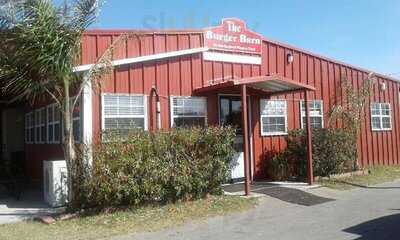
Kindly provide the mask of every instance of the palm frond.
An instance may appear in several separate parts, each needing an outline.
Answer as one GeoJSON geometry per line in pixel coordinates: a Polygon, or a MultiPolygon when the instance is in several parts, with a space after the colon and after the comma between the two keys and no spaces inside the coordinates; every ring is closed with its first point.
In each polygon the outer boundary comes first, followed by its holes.
{"type": "Polygon", "coordinates": [[[79,30],[83,30],[90,26],[90,25],[94,23],[98,16],[101,3],[103,3],[99,0],[77,0],[75,4],[73,24],[75,28],[79,30]]]}

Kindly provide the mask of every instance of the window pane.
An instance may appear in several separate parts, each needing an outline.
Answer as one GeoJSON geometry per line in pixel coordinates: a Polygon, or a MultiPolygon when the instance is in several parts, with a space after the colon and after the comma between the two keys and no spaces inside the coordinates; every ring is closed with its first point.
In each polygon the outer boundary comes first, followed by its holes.
{"type": "Polygon", "coordinates": [[[54,140],[55,142],[59,142],[60,140],[60,123],[56,123],[55,125],[54,123],[54,140]]]}
{"type": "Polygon", "coordinates": [[[261,112],[262,115],[285,115],[286,113],[286,102],[284,101],[275,101],[277,100],[272,101],[262,100],[261,107],[262,107],[261,112]]]}
{"type": "Polygon", "coordinates": [[[81,110],[80,105],[80,101],[79,99],[77,103],[74,107],[73,112],[73,118],[81,117],[80,116],[81,110]]]}
{"type": "Polygon", "coordinates": [[[381,105],[382,111],[382,115],[384,115],[389,116],[390,114],[390,108],[389,104],[383,104],[381,105]]]}
{"type": "MultiPolygon", "coordinates": [[[[311,128],[322,128],[322,117],[315,117],[311,116],[310,119],[310,124],[311,128]]],[[[305,128],[306,124],[306,117],[303,117],[303,128],[305,128]]]]}
{"type": "Polygon", "coordinates": [[[31,128],[30,131],[31,132],[30,135],[30,141],[32,144],[35,140],[35,128],[31,128]]]}
{"type": "Polygon", "coordinates": [[[382,128],[386,129],[390,129],[391,128],[390,117],[382,117],[382,128]]]}
{"type": "Polygon", "coordinates": [[[104,115],[107,116],[115,116],[138,115],[144,115],[145,110],[144,107],[144,100],[143,96],[135,96],[113,95],[104,95],[104,115]]]}
{"type": "Polygon", "coordinates": [[[285,125],[285,118],[283,117],[262,117],[262,124],[263,132],[268,133],[275,133],[279,132],[282,133],[286,132],[285,125]]]}
{"type": "Polygon", "coordinates": [[[380,129],[381,127],[380,117],[372,117],[372,128],[375,129],[380,129]]]}
{"type": "Polygon", "coordinates": [[[51,106],[47,108],[47,110],[48,122],[52,122],[53,120],[53,107],[51,106]]]}
{"type": "Polygon", "coordinates": [[[173,105],[173,115],[178,116],[205,116],[206,114],[206,103],[205,99],[201,98],[197,98],[193,97],[189,98],[184,98],[176,97],[172,99],[173,105]]]}
{"type": "Polygon", "coordinates": [[[179,117],[174,119],[174,126],[177,127],[196,127],[194,126],[204,127],[205,125],[205,117],[179,117]]]}
{"type": "Polygon", "coordinates": [[[48,126],[48,140],[49,142],[53,142],[54,140],[54,134],[53,136],[54,132],[54,126],[55,125],[51,124],[49,125],[48,126]]]}
{"type": "Polygon", "coordinates": [[[43,108],[40,112],[40,123],[44,125],[46,124],[46,108],[43,108]]]}
{"type": "Polygon", "coordinates": [[[371,114],[374,115],[380,115],[380,104],[378,103],[372,103],[371,106],[371,114]]]}
{"type": "Polygon", "coordinates": [[[76,119],[78,120],[73,120],[73,132],[74,140],[78,142],[81,140],[81,128],[80,119],[76,119]]]}
{"type": "Polygon", "coordinates": [[[132,129],[139,128],[144,129],[144,118],[105,118],[105,124],[104,122],[105,128],[106,129],[132,129]]]}
{"type": "Polygon", "coordinates": [[[45,125],[41,127],[41,140],[42,142],[46,142],[47,140],[47,134],[46,127],[45,125]]]}
{"type": "Polygon", "coordinates": [[[54,121],[60,121],[61,117],[61,113],[59,109],[56,107],[55,106],[53,110],[54,112],[54,121]]]}

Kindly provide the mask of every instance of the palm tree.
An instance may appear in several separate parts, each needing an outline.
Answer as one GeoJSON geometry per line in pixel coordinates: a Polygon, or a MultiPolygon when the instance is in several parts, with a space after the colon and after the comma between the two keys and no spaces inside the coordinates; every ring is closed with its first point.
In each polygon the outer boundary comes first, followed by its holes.
{"type": "Polygon", "coordinates": [[[28,101],[33,102],[41,98],[52,99],[61,111],[64,123],[62,144],[68,171],[68,196],[70,205],[74,200],[74,181],[77,165],[77,157],[72,129],[72,112],[78,101],[78,97],[71,101],[71,93],[79,97],[85,85],[93,83],[100,79],[102,75],[110,71],[112,66],[111,62],[113,49],[117,43],[128,37],[122,36],[111,45],[98,60],[89,71],[82,74],[74,73],[74,67],[80,58],[80,47],[82,35],[85,29],[95,21],[100,8],[98,0],[75,0],[73,4],[66,3],[58,7],[50,0],[27,0],[18,4],[14,4],[12,8],[4,10],[0,13],[0,85],[3,95],[12,96],[11,101],[28,101]]]}

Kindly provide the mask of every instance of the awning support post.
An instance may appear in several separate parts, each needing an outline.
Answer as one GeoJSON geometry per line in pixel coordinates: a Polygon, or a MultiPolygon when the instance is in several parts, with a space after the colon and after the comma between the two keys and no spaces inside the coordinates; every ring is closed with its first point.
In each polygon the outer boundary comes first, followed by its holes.
{"type": "Polygon", "coordinates": [[[247,89],[246,84],[241,85],[242,115],[242,123],[243,139],[244,165],[245,185],[245,195],[248,196],[250,195],[250,176],[249,151],[249,144],[248,139],[249,141],[248,126],[248,122],[247,115],[248,117],[247,106],[247,89]]]}
{"type": "Polygon", "coordinates": [[[305,120],[306,126],[306,134],[307,154],[307,173],[308,185],[312,185],[314,180],[313,173],[313,168],[312,149],[312,133],[310,121],[309,111],[308,92],[307,90],[304,91],[305,99],[305,112],[306,122],[305,120]]]}

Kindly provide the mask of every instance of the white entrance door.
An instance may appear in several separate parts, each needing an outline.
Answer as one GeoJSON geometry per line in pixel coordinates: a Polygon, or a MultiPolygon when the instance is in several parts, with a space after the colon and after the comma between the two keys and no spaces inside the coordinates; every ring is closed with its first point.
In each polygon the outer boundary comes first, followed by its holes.
{"type": "Polygon", "coordinates": [[[235,166],[231,172],[231,177],[233,181],[240,181],[244,179],[244,159],[243,144],[242,121],[242,107],[241,100],[240,96],[227,96],[220,96],[219,101],[219,109],[220,125],[230,125],[236,128],[235,150],[236,150],[233,161],[235,166]]]}

